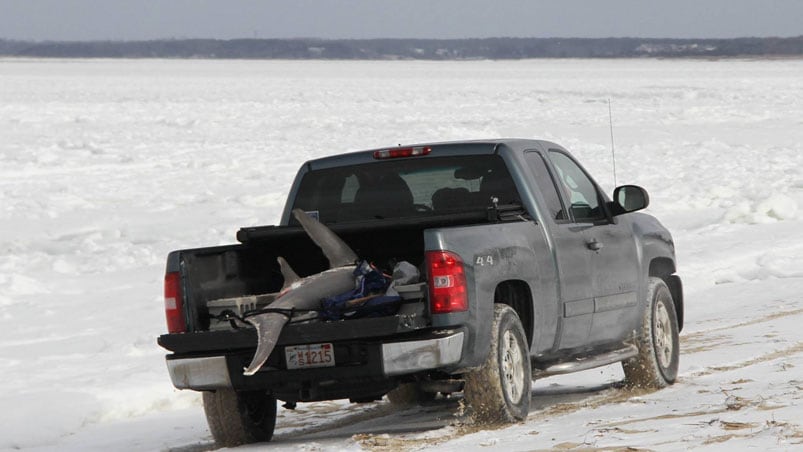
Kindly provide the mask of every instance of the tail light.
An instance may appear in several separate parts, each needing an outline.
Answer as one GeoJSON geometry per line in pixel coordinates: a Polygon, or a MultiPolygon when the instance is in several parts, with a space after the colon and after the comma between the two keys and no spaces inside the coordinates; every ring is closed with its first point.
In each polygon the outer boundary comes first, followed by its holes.
{"type": "Polygon", "coordinates": [[[165,275],[164,290],[165,314],[169,333],[182,333],[186,331],[186,322],[184,316],[180,276],[180,272],[170,272],[165,275]]]}
{"type": "Polygon", "coordinates": [[[428,272],[428,281],[430,301],[430,309],[432,314],[441,314],[468,310],[467,286],[463,261],[453,252],[440,251],[429,251],[425,254],[428,272]]]}

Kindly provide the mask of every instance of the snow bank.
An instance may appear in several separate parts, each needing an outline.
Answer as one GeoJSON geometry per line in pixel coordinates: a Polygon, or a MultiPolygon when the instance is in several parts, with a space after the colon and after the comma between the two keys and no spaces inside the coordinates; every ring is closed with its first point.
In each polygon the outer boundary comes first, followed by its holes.
{"type": "Polygon", "coordinates": [[[724,219],[731,222],[764,223],[778,221],[789,220],[797,218],[798,206],[796,200],[786,195],[780,194],[776,194],[754,203],[747,201],[742,201],[733,207],[727,210],[724,219]]]}

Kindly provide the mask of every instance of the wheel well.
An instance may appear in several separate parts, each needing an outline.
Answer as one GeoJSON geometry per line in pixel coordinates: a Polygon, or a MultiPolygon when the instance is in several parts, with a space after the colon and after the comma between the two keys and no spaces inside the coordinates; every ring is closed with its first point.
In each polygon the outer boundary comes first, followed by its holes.
{"type": "Polygon", "coordinates": [[[675,272],[675,267],[674,263],[671,259],[667,258],[654,258],[650,263],[649,271],[649,275],[652,276],[660,277],[664,279],[675,272]]]}
{"type": "Polygon", "coordinates": [[[672,295],[677,317],[679,330],[683,329],[684,311],[682,284],[680,278],[674,274],[676,270],[674,262],[668,258],[655,258],[650,263],[649,272],[649,276],[659,277],[664,280],[672,295]]]}
{"type": "Polygon", "coordinates": [[[508,280],[498,284],[495,290],[494,297],[494,303],[499,303],[507,305],[511,307],[515,310],[521,321],[527,338],[528,344],[532,344],[534,324],[534,318],[532,296],[529,286],[524,281],[518,280],[508,280]]]}

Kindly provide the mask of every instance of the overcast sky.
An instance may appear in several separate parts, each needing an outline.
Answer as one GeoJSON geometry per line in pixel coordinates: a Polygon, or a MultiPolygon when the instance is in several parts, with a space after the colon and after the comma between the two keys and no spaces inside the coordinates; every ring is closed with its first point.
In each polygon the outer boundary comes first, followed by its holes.
{"type": "Polygon", "coordinates": [[[372,38],[383,37],[406,38],[536,37],[632,37],[721,38],[753,36],[803,36],[803,0],[437,0],[57,0],[0,0],[0,39],[41,40],[134,40],[168,38],[282,38],[305,37],[332,38],[372,38]]]}

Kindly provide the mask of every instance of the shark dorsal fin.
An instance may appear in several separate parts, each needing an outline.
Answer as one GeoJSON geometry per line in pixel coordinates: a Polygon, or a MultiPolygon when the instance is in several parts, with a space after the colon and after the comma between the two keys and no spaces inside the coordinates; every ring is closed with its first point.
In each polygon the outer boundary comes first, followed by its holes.
{"type": "Polygon", "coordinates": [[[323,224],[308,215],[302,209],[293,209],[292,213],[315,244],[319,246],[329,261],[331,268],[335,268],[355,264],[357,257],[356,253],[339,237],[323,224]]]}
{"type": "Polygon", "coordinates": [[[278,261],[281,273],[284,279],[283,285],[281,291],[283,291],[291,287],[293,284],[301,279],[290,266],[287,262],[283,257],[278,257],[277,260],[278,261]]]}

